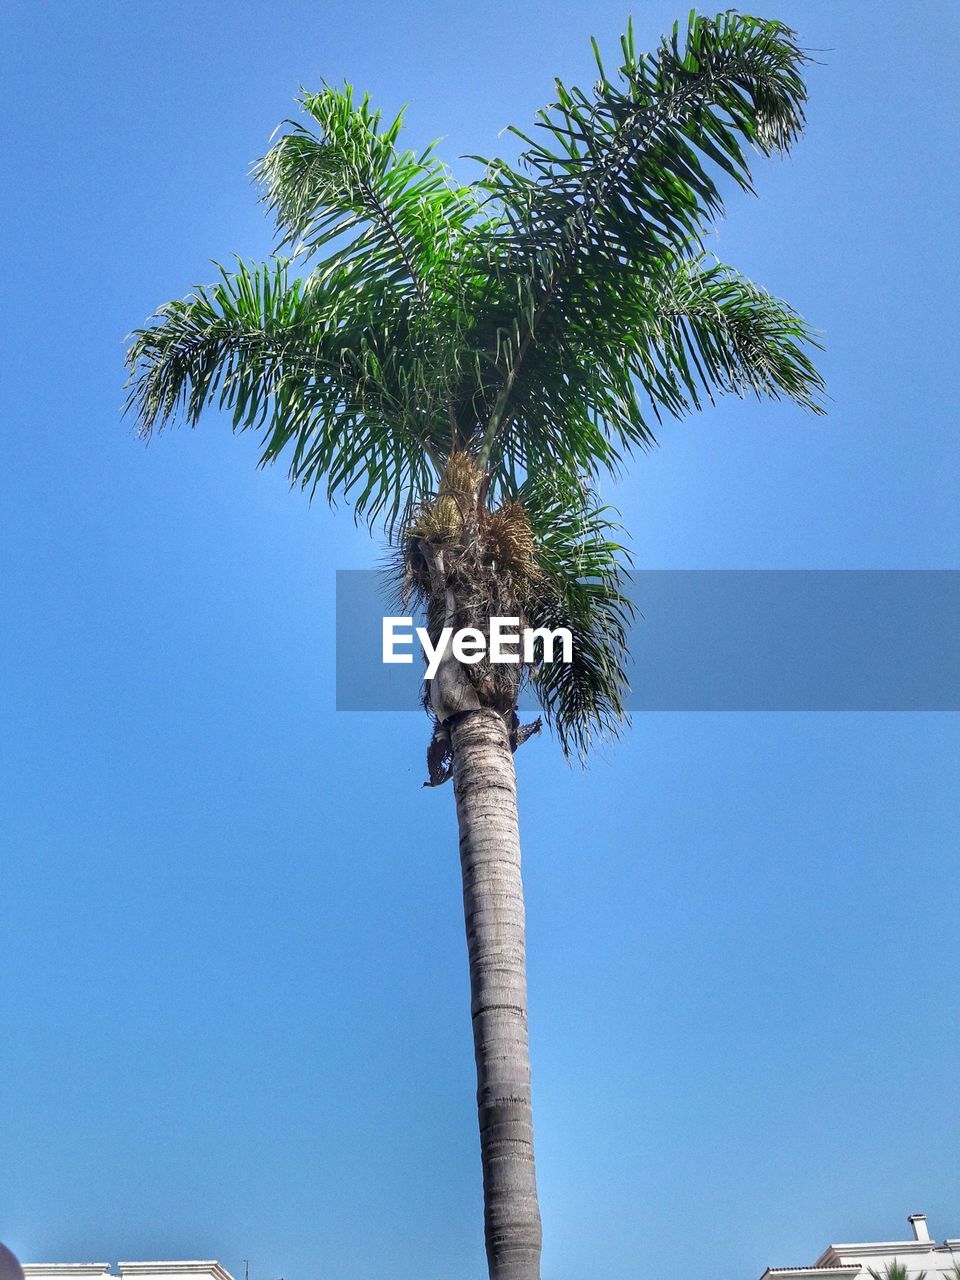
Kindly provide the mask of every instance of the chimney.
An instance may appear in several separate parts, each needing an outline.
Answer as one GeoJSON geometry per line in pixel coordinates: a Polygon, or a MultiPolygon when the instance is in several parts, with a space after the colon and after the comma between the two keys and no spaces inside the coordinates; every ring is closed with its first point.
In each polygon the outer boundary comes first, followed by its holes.
{"type": "Polygon", "coordinates": [[[929,1242],[931,1238],[927,1227],[925,1214],[914,1214],[907,1217],[913,1231],[914,1240],[918,1242],[929,1242]]]}

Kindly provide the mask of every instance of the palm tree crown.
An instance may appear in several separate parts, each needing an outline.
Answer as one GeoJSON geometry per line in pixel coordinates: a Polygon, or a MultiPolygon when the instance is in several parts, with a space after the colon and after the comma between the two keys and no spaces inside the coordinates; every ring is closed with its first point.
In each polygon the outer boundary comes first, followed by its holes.
{"type": "MultiPolygon", "coordinates": [[[[788,26],[728,11],[713,18],[694,15],[650,53],[637,53],[631,29],[622,37],[618,69],[609,76],[595,44],[598,77],[590,93],[557,82],[555,101],[541,112],[517,165],[488,159],[478,181],[458,185],[431,148],[420,155],[399,148],[402,115],[388,123],[348,86],[301,93],[305,123],[288,122],[255,171],[279,230],[278,256],[259,266],[240,261],[211,285],[161,307],[129,348],[130,401],[144,436],[179,416],[194,425],[208,405],[231,411],[235,429],[262,432],[262,463],[285,457],[293,483],[350,502],[359,518],[384,525],[400,554],[405,588],[423,602],[433,627],[441,621],[453,586],[456,618],[463,625],[494,613],[518,614],[533,625],[568,625],[574,637],[574,662],[536,665],[507,677],[482,665],[468,673],[478,700],[512,716],[520,679],[529,678],[566,751],[584,752],[595,734],[614,731],[624,718],[625,649],[630,607],[623,593],[625,558],[611,513],[594,496],[597,479],[649,444],[663,415],[680,416],[720,393],[783,397],[818,412],[822,383],[807,353],[812,333],[792,308],[704,253],[704,235],[723,210],[720,184],[752,191],[749,153],[787,151],[803,128],[805,56],[788,26]]],[[[451,710],[433,701],[439,724],[451,710]]]]}

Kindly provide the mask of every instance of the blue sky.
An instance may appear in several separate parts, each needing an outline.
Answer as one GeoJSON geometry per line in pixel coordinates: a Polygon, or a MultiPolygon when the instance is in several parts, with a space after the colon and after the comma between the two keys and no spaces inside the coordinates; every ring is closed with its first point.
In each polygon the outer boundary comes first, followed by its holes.
{"type": "MultiPolygon", "coordinates": [[[[160,302],[212,277],[210,259],[268,254],[272,234],[245,175],[301,85],[347,76],[391,110],[408,100],[411,143],[442,137],[445,157],[510,147],[503,125],[528,122],[557,75],[588,79],[590,33],[610,48],[627,16],[621,3],[428,3],[36,4],[7,0],[1,20],[3,315],[0,601],[0,965],[0,1235],[27,1260],[212,1257],[253,1280],[443,1280],[484,1275],[467,981],[451,794],[420,790],[428,725],[417,714],[335,715],[331,627],[336,569],[370,567],[380,552],[349,519],[289,493],[282,471],[256,472],[256,446],[217,421],[140,446],[120,419],[123,337],[160,302]]],[[[935,1235],[960,1235],[956,1087],[957,717],[944,714],[683,714],[648,714],[581,774],[545,739],[518,757],[528,906],[531,1029],[547,1280],[668,1273],[677,1255],[716,1280],[757,1277],[765,1265],[811,1261],[828,1240],[898,1237],[910,1212],[925,1211],[935,1235]]],[[[958,563],[955,351],[958,35],[954,5],[934,0],[903,8],[782,0],[762,10],[790,21],[817,54],[808,134],[792,159],[759,165],[760,200],[734,199],[715,243],[720,255],[793,302],[826,334],[830,417],[732,402],[665,431],[614,493],[643,568],[954,568],[958,563]]],[[[681,10],[656,0],[635,9],[638,39],[648,44],[681,10]]]]}

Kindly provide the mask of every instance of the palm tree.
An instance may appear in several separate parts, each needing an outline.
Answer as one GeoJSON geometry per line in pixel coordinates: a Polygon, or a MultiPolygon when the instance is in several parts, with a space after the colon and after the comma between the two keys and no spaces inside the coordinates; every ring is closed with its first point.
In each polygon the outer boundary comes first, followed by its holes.
{"type": "MultiPolygon", "coordinates": [[[[926,1271],[922,1270],[916,1273],[911,1277],[906,1265],[895,1258],[893,1261],[886,1263],[882,1272],[872,1268],[868,1268],[869,1275],[874,1280],[925,1280],[926,1271]]],[[[957,1280],[960,1280],[960,1267],[951,1268],[957,1280]]]]}
{"type": "Polygon", "coordinates": [[[419,155],[400,149],[401,115],[389,123],[348,86],[301,93],[305,123],[288,121],[255,171],[279,230],[276,257],[260,265],[238,261],[214,283],[161,307],[129,348],[130,402],[144,437],[179,417],[194,426],[209,406],[230,411],[234,429],[261,432],[263,465],[284,456],[292,483],[351,503],[357,516],[385,533],[397,561],[402,595],[423,610],[433,640],[442,626],[487,628],[490,616],[515,618],[532,627],[568,627],[574,640],[572,662],[464,665],[448,653],[423,699],[434,724],[427,765],[431,785],[453,779],[459,830],[477,1074],[487,1253],[492,1280],[538,1278],[541,1232],[535,1176],[527,1027],[524,921],[513,751],[542,724],[518,725],[520,687],[529,684],[565,753],[584,757],[594,740],[616,733],[626,718],[627,561],[612,514],[596,497],[596,482],[654,442],[654,424],[698,408],[721,392],[785,398],[817,412],[822,383],[807,353],[812,334],[792,308],[704,253],[704,236],[723,209],[721,187],[751,191],[750,153],[786,152],[803,128],[805,56],[789,27],[729,11],[713,19],[694,15],[650,53],[638,52],[628,28],[615,73],[608,75],[594,41],[598,78],[590,93],[559,83],[516,165],[492,159],[471,184],[457,184],[431,148],[419,155]]]}

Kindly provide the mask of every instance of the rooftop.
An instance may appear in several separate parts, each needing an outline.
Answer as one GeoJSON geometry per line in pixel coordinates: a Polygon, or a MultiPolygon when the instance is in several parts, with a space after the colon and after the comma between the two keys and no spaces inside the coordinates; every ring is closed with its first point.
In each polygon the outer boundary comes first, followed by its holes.
{"type": "Polygon", "coordinates": [[[890,1264],[897,1262],[906,1268],[908,1274],[925,1272],[930,1280],[943,1276],[955,1280],[960,1280],[960,1239],[949,1238],[940,1243],[931,1238],[924,1214],[912,1214],[908,1219],[913,1237],[905,1240],[829,1244],[813,1264],[805,1266],[782,1266],[768,1267],[760,1278],[790,1276],[802,1277],[809,1276],[814,1280],[826,1280],[829,1276],[841,1280],[849,1280],[861,1274],[868,1276],[871,1270],[883,1273],[890,1264]]]}

